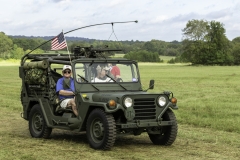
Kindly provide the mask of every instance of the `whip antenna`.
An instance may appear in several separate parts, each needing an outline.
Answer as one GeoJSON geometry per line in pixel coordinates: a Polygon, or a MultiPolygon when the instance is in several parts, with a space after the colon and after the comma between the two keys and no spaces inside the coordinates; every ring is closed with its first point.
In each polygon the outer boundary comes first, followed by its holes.
{"type": "Polygon", "coordinates": [[[117,22],[103,23],[91,25],[86,26],[75,29],[69,31],[64,33],[65,34],[67,34],[74,31],[81,29],[90,27],[95,26],[109,24],[114,25],[112,24],[123,23],[132,23],[133,22],[138,23],[137,19],[136,21],[129,21],[121,22],[117,22]]]}
{"type": "MultiPolygon", "coordinates": [[[[135,21],[131,21],[117,22],[103,23],[90,25],[74,29],[64,33],[64,35],[77,30],[90,27],[95,26],[109,24],[114,25],[112,24],[123,23],[132,23],[133,22],[138,23],[138,22],[136,19],[135,21]]],[[[38,48],[47,43],[55,38],[55,37],[43,43],[26,54],[21,58],[22,63],[23,65],[23,59],[29,54],[38,48]]]]}

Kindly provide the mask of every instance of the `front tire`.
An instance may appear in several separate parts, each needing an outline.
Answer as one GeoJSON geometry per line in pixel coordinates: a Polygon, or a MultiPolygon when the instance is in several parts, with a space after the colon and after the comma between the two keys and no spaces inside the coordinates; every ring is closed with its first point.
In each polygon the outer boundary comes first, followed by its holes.
{"type": "Polygon", "coordinates": [[[113,114],[106,114],[103,110],[99,109],[94,109],[90,114],[87,121],[87,135],[88,141],[91,147],[95,149],[100,149],[105,150],[109,149],[114,145],[116,137],[116,126],[114,118],[112,115],[113,114]]]}
{"type": "Polygon", "coordinates": [[[50,135],[52,131],[52,128],[47,127],[47,125],[42,112],[41,108],[39,104],[35,104],[37,105],[34,105],[30,112],[29,121],[29,130],[32,137],[39,138],[49,138],[50,135]]]}
{"type": "Polygon", "coordinates": [[[159,132],[159,134],[148,134],[150,139],[151,140],[153,144],[158,145],[163,145],[170,146],[175,141],[177,134],[178,129],[177,122],[176,118],[172,110],[170,109],[168,109],[163,115],[163,121],[172,121],[173,123],[173,124],[169,126],[155,127],[153,128],[154,130],[159,132]]]}

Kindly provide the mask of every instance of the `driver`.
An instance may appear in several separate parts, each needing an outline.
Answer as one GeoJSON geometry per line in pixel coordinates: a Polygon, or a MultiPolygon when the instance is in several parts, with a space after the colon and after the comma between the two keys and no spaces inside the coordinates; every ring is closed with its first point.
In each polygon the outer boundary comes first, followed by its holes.
{"type": "Polygon", "coordinates": [[[96,67],[97,75],[94,80],[94,82],[114,82],[110,79],[112,78],[107,77],[106,75],[109,70],[110,69],[106,66],[102,66],[102,67],[99,65],[96,67]]]}
{"type": "Polygon", "coordinates": [[[74,95],[75,97],[74,90],[74,81],[72,77],[71,78],[72,68],[70,65],[64,65],[62,71],[63,77],[58,80],[57,83],[56,87],[56,91],[59,96],[60,102],[61,100],[60,106],[65,109],[68,108],[72,108],[73,111],[76,116],[78,116],[78,113],[77,108],[75,102],[74,95]]]}

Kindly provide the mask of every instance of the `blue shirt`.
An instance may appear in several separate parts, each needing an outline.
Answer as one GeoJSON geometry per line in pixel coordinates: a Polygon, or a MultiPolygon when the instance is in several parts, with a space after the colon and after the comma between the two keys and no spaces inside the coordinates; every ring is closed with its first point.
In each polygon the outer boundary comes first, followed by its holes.
{"type": "MultiPolygon", "coordinates": [[[[60,78],[57,82],[56,88],[56,92],[59,92],[61,90],[73,91],[74,93],[74,82],[73,78],[70,78],[70,89],[64,89],[63,86],[64,81],[64,77],[60,78]]],[[[59,94],[59,99],[62,100],[60,99],[73,98],[74,96],[75,95],[68,96],[64,96],[59,94]]]]}

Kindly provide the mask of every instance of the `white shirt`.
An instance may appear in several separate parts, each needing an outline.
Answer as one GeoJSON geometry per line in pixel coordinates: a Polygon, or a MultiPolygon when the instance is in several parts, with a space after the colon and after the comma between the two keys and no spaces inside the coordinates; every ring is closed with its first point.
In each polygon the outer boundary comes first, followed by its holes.
{"type": "Polygon", "coordinates": [[[91,82],[114,82],[108,77],[105,79],[100,79],[97,77],[91,82]]]}

